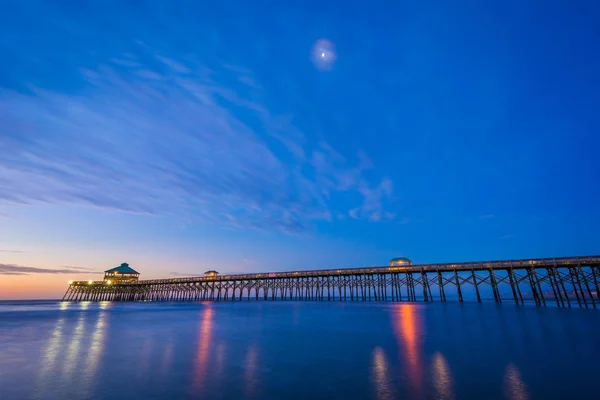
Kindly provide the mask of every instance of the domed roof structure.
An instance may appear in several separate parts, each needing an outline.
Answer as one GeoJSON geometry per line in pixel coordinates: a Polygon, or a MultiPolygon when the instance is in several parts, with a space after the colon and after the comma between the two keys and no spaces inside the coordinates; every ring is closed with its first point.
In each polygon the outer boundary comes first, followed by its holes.
{"type": "Polygon", "coordinates": [[[105,273],[110,273],[129,274],[138,274],[139,276],[139,272],[138,272],[133,269],[126,263],[123,263],[119,266],[105,271],[105,273]]]}
{"type": "Polygon", "coordinates": [[[406,257],[398,257],[390,260],[390,266],[402,266],[411,265],[412,263],[410,259],[406,257]]]}

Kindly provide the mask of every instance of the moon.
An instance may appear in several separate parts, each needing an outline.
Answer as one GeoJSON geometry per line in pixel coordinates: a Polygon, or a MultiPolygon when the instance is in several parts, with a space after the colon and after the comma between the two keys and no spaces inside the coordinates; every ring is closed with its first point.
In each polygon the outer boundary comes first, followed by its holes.
{"type": "Polygon", "coordinates": [[[313,45],[312,49],[311,56],[312,61],[316,68],[322,71],[327,71],[331,70],[336,59],[335,47],[329,40],[325,39],[318,39],[313,45]]]}

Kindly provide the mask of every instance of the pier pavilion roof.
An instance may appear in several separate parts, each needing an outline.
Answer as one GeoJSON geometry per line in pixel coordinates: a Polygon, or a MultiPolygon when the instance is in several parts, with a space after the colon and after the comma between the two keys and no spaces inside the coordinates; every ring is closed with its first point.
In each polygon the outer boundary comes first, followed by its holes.
{"type": "Polygon", "coordinates": [[[390,262],[394,262],[405,261],[410,262],[411,260],[409,258],[405,257],[397,257],[399,258],[394,258],[390,260],[390,262]]]}
{"type": "Polygon", "coordinates": [[[210,275],[214,274],[218,274],[218,272],[214,270],[209,270],[204,273],[205,275],[212,274],[210,275]]]}
{"type": "Polygon", "coordinates": [[[127,263],[123,263],[119,266],[105,271],[105,273],[111,273],[130,274],[138,274],[140,273],[132,269],[127,263]]]}

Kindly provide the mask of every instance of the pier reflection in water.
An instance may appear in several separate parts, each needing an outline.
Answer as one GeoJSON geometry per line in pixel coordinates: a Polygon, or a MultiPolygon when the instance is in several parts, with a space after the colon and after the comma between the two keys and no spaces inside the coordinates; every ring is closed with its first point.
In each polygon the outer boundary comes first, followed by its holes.
{"type": "Polygon", "coordinates": [[[600,352],[600,320],[596,311],[505,307],[492,304],[371,304],[274,302],[157,304],[67,303],[40,302],[30,303],[0,302],[0,383],[2,400],[76,398],[104,399],[119,398],[196,398],[219,399],[244,398],[329,399],[344,398],[389,399],[400,398],[479,399],[571,398],[575,392],[578,399],[595,398],[596,377],[600,372],[597,357],[600,352]]]}

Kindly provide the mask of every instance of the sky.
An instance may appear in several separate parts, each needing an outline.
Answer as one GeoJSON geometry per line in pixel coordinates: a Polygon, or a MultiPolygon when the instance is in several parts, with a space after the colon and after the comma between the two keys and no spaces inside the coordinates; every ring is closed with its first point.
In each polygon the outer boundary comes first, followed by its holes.
{"type": "Polygon", "coordinates": [[[200,275],[209,268],[224,273],[278,271],[386,265],[391,257],[407,256],[418,263],[587,255],[600,254],[600,169],[597,150],[600,143],[600,46],[599,3],[587,1],[510,0],[501,2],[404,0],[395,2],[287,1],[41,1],[0,2],[0,299],[61,298],[70,279],[99,279],[101,272],[126,261],[145,278],[200,275]]]}

